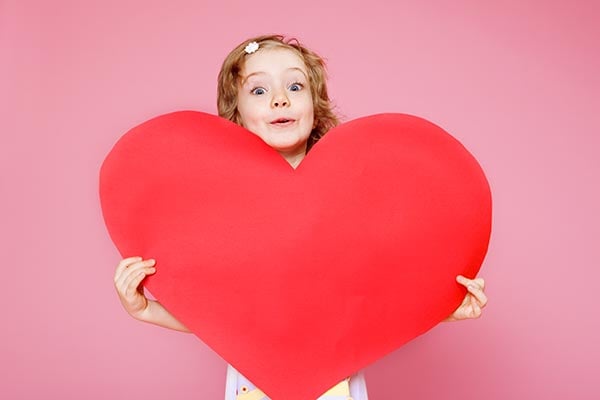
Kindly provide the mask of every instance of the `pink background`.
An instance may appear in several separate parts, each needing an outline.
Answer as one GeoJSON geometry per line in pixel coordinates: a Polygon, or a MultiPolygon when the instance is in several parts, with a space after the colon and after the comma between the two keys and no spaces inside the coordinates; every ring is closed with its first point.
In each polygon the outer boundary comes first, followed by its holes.
{"type": "Polygon", "coordinates": [[[386,111],[412,113],[432,120],[459,138],[479,159],[492,185],[495,209],[492,242],[481,275],[487,279],[490,302],[481,320],[443,324],[369,367],[366,372],[371,399],[564,399],[599,399],[600,352],[597,286],[600,276],[597,258],[599,241],[600,57],[600,3],[591,1],[508,1],[492,3],[475,1],[399,2],[393,6],[382,0],[284,3],[273,1],[237,2],[179,1],[0,1],[1,265],[0,397],[7,399],[131,399],[222,399],[226,363],[193,336],[137,322],[122,310],[111,281],[119,257],[105,230],[99,210],[97,180],[99,166],[114,142],[129,128],[153,116],[183,108],[215,112],[216,75],[226,53],[245,38],[266,32],[294,35],[328,59],[331,95],[345,119],[386,111]]]}

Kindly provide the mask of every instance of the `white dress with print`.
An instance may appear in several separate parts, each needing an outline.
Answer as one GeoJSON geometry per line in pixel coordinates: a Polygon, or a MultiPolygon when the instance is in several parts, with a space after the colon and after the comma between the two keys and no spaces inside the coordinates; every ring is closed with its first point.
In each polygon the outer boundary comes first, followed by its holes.
{"type": "MultiPolygon", "coordinates": [[[[270,400],[264,393],[230,365],[228,364],[225,394],[225,400],[270,400]]],[[[342,381],[322,395],[316,400],[368,400],[365,378],[362,371],[342,381]]]]}

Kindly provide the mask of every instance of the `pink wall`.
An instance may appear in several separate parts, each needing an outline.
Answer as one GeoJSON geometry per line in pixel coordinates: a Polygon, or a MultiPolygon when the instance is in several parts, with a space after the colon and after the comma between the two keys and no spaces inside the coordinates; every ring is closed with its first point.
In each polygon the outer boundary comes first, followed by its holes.
{"type": "Polygon", "coordinates": [[[599,229],[600,69],[600,6],[594,1],[477,1],[399,2],[393,6],[382,0],[352,5],[350,1],[294,3],[271,1],[242,2],[105,0],[93,2],[3,0],[0,4],[0,160],[2,323],[0,334],[0,396],[5,399],[222,399],[226,363],[194,337],[136,322],[123,312],[112,285],[112,272],[119,258],[102,224],[97,195],[97,175],[101,161],[116,139],[130,127],[155,115],[184,108],[215,112],[215,84],[220,62],[231,48],[246,37],[269,31],[294,35],[329,59],[330,89],[341,113],[350,118],[385,111],[406,112],[426,117],[452,132],[476,155],[487,172],[495,196],[494,229],[489,254],[482,271],[489,285],[490,304],[481,320],[442,325],[366,369],[371,399],[599,399],[597,376],[600,367],[597,298],[599,229]]]}

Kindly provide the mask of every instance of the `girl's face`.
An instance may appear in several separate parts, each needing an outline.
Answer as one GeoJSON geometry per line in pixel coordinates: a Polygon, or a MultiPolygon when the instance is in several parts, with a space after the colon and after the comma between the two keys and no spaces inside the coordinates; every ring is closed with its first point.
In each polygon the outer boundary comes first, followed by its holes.
{"type": "Polygon", "coordinates": [[[243,126],[258,136],[266,143],[285,157],[289,162],[291,158],[302,158],[306,151],[306,144],[314,124],[314,115],[313,104],[306,66],[301,58],[291,50],[279,48],[261,49],[247,57],[241,71],[241,82],[238,88],[238,101],[237,108],[241,117],[243,126]]]}

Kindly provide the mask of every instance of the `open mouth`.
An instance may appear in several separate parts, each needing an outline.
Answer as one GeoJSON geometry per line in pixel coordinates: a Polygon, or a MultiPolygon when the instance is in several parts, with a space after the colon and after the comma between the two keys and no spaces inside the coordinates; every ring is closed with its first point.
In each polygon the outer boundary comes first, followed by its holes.
{"type": "Polygon", "coordinates": [[[294,122],[295,121],[294,119],[284,118],[279,118],[271,122],[272,125],[288,125],[294,122]]]}

